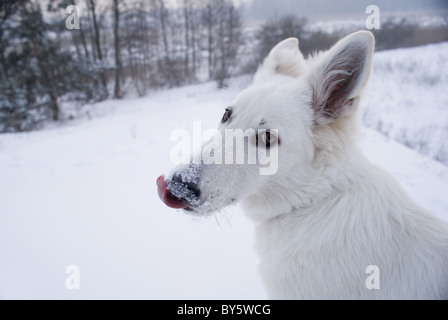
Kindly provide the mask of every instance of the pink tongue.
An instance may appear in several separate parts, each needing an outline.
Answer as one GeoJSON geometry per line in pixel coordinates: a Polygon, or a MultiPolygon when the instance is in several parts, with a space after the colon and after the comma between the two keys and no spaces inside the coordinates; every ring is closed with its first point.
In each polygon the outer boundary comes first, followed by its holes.
{"type": "Polygon", "coordinates": [[[156,181],[158,189],[158,194],[161,200],[169,207],[177,209],[182,209],[187,207],[188,205],[186,204],[182,201],[173,196],[167,189],[167,184],[165,179],[164,176],[160,176],[156,181]]]}

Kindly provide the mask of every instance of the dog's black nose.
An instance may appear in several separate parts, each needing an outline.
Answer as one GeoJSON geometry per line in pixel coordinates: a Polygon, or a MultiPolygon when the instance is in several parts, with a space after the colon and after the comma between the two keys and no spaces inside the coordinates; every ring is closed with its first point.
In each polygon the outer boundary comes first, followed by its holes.
{"type": "Polygon", "coordinates": [[[200,190],[198,185],[196,181],[192,181],[191,179],[187,179],[179,173],[175,173],[169,181],[167,182],[168,188],[172,195],[185,202],[191,204],[193,204],[199,200],[200,194],[200,190]]]}
{"type": "Polygon", "coordinates": [[[173,182],[178,184],[183,185],[189,190],[193,193],[196,198],[199,198],[200,194],[200,191],[198,186],[197,183],[191,182],[184,182],[181,174],[175,174],[172,179],[173,182]]]}

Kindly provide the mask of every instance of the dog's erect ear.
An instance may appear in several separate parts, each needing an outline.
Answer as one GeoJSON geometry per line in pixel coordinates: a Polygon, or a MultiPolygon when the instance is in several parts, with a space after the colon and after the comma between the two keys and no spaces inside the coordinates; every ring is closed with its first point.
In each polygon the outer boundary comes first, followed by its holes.
{"type": "Polygon", "coordinates": [[[293,77],[298,77],[303,71],[305,61],[302,54],[299,50],[299,42],[297,38],[289,38],[277,44],[271,51],[260,67],[255,75],[254,81],[257,81],[276,73],[293,77]]]}
{"type": "Polygon", "coordinates": [[[342,39],[337,43],[327,52],[316,59],[315,64],[309,75],[309,81],[313,92],[312,105],[315,111],[315,122],[318,124],[326,124],[330,123],[348,111],[353,110],[366,83],[370,72],[374,47],[374,38],[371,32],[365,31],[359,31],[348,36],[342,39]]]}

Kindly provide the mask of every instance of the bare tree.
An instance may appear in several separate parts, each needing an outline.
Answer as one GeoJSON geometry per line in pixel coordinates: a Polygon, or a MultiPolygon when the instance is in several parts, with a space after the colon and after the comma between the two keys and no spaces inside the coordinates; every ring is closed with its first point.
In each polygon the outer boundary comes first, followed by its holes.
{"type": "Polygon", "coordinates": [[[92,16],[93,27],[93,31],[94,35],[93,38],[95,45],[96,53],[99,60],[102,61],[103,59],[101,47],[100,36],[100,31],[98,25],[96,8],[94,0],[88,0],[87,4],[89,9],[92,16]]]}
{"type": "Polygon", "coordinates": [[[184,22],[185,28],[184,26],[185,38],[185,57],[184,61],[185,73],[188,78],[190,67],[189,68],[190,60],[189,62],[190,53],[190,34],[191,16],[190,7],[191,5],[189,0],[184,0],[183,3],[184,18],[184,22]]]}
{"type": "Polygon", "coordinates": [[[217,0],[213,2],[213,7],[211,2],[207,3],[203,11],[203,21],[206,32],[208,60],[208,68],[209,78],[217,81],[219,87],[225,86],[225,82],[232,74],[237,62],[236,57],[239,49],[242,43],[242,24],[241,15],[230,0],[217,0]]]}
{"type": "Polygon", "coordinates": [[[119,25],[120,17],[119,0],[113,0],[114,23],[114,39],[115,61],[115,78],[114,97],[119,100],[122,96],[121,94],[120,81],[122,65],[121,62],[120,44],[119,25]]]}
{"type": "Polygon", "coordinates": [[[160,29],[163,46],[164,55],[163,60],[163,68],[162,66],[164,78],[171,85],[170,77],[172,77],[172,73],[171,71],[172,67],[170,61],[170,51],[168,41],[168,28],[167,23],[168,11],[165,7],[164,0],[158,0],[159,5],[160,29]]]}
{"type": "MultiPolygon", "coordinates": [[[[103,56],[101,46],[100,28],[99,28],[97,16],[97,12],[94,0],[86,0],[87,2],[87,6],[91,15],[93,24],[93,34],[92,38],[94,43],[94,47],[96,50],[96,56],[100,62],[103,62],[103,56]]],[[[101,73],[101,81],[105,91],[107,94],[107,79],[105,73],[101,73]]]]}
{"type": "Polygon", "coordinates": [[[130,79],[138,94],[142,96],[146,94],[150,88],[157,88],[163,84],[165,75],[161,69],[159,72],[159,61],[164,62],[164,50],[160,50],[160,21],[158,4],[158,0],[140,0],[137,2],[124,2],[125,7],[122,13],[123,17],[122,22],[122,47],[124,48],[122,66],[124,75],[130,79]]]}
{"type": "MultiPolygon", "coordinates": [[[[79,31],[79,37],[81,41],[82,47],[83,45],[84,53],[86,58],[89,58],[89,52],[87,47],[87,43],[85,37],[84,29],[82,28],[80,28],[79,31]]],[[[76,35],[76,32],[75,32],[72,34],[76,35]]]]}
{"type": "Polygon", "coordinates": [[[214,78],[213,77],[213,46],[214,20],[215,13],[214,11],[211,3],[208,3],[205,7],[204,11],[203,12],[203,23],[205,24],[207,32],[207,46],[208,70],[208,74],[210,79],[214,78]]]}

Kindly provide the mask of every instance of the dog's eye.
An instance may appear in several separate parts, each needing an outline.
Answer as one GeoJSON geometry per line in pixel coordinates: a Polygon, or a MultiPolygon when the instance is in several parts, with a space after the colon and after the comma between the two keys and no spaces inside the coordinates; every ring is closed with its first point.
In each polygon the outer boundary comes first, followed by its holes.
{"type": "Polygon", "coordinates": [[[227,122],[230,118],[232,114],[232,110],[231,108],[227,108],[225,111],[225,112],[222,118],[221,123],[223,123],[227,122]]]}
{"type": "Polygon", "coordinates": [[[271,144],[272,144],[276,142],[276,138],[275,134],[270,132],[271,131],[267,131],[262,134],[262,139],[267,149],[268,148],[269,148],[271,144]]]}

